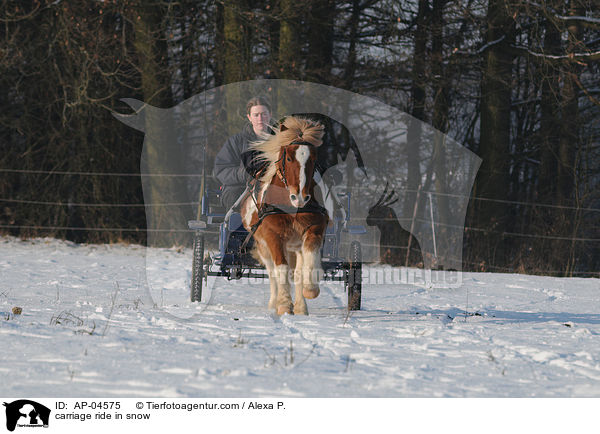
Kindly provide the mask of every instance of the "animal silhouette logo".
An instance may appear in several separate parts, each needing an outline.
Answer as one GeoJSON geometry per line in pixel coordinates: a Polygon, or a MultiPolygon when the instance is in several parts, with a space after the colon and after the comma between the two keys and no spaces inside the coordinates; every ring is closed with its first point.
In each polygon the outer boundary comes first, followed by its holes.
{"type": "Polygon", "coordinates": [[[412,236],[410,232],[402,228],[397,215],[392,207],[399,199],[396,194],[395,190],[388,190],[389,184],[386,184],[383,193],[375,204],[369,208],[366,220],[367,225],[372,226],[376,226],[380,232],[380,262],[394,266],[410,266],[423,267],[423,258],[418,240],[412,236]]]}
{"type": "Polygon", "coordinates": [[[9,431],[14,431],[17,426],[32,427],[40,427],[38,426],[48,427],[51,410],[43,405],[31,400],[19,400],[9,403],[2,403],[6,408],[6,426],[9,431]]]}

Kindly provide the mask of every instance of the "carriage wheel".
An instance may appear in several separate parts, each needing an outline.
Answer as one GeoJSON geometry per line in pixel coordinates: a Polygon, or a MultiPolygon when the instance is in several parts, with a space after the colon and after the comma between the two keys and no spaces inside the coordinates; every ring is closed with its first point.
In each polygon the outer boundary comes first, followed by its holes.
{"type": "Polygon", "coordinates": [[[203,280],[204,276],[204,235],[199,233],[194,236],[193,253],[192,275],[191,284],[191,302],[201,301],[203,280]]]}
{"type": "Polygon", "coordinates": [[[362,276],[362,259],[361,246],[358,241],[352,241],[350,248],[350,260],[347,283],[348,295],[348,310],[360,310],[361,306],[362,276]]]}

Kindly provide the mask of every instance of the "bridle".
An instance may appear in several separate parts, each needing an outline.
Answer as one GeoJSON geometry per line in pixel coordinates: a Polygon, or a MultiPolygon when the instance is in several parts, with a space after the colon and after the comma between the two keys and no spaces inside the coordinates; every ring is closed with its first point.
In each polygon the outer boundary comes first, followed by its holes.
{"type": "Polygon", "coordinates": [[[279,178],[283,183],[286,189],[289,191],[289,187],[287,181],[285,171],[285,167],[287,147],[293,145],[304,145],[314,147],[315,145],[311,143],[306,141],[301,141],[295,140],[287,145],[283,146],[283,152],[281,158],[275,162],[276,164],[280,162],[282,163],[281,171],[278,166],[276,173],[279,178]]]}

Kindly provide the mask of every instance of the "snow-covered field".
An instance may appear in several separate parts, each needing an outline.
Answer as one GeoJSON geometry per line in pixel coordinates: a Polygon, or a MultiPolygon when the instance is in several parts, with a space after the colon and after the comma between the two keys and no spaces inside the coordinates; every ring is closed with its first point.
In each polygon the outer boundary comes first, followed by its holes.
{"type": "Polygon", "coordinates": [[[57,397],[262,397],[600,397],[600,279],[567,279],[506,274],[464,273],[461,288],[431,289],[408,284],[365,284],[363,288],[363,310],[346,315],[346,297],[341,284],[323,283],[320,297],[308,302],[310,316],[274,316],[266,310],[268,284],[211,279],[202,304],[193,306],[188,300],[192,252],[150,248],[146,265],[146,249],[139,246],[78,245],[50,239],[22,240],[0,237],[0,346],[2,350],[0,377],[4,396],[57,397]],[[13,307],[22,307],[22,314],[12,314],[13,307]],[[145,289],[146,274],[151,288],[145,289]]]}

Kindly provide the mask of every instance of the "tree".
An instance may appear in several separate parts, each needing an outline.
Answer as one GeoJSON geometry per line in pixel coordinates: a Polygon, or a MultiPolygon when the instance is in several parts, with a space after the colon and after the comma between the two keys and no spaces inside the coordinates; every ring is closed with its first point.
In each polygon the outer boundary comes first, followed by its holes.
{"type": "MultiPolygon", "coordinates": [[[[510,163],[511,99],[514,56],[510,48],[514,41],[514,24],[509,3],[503,0],[488,0],[485,40],[486,48],[483,55],[483,65],[481,89],[481,104],[479,154],[483,160],[477,177],[475,191],[477,196],[492,199],[506,199],[510,163]]],[[[487,201],[478,203],[478,217],[479,227],[492,231],[500,231],[509,224],[502,203],[487,201]]],[[[503,246],[502,239],[492,234],[488,239],[499,260],[503,260],[503,246]]]]}

